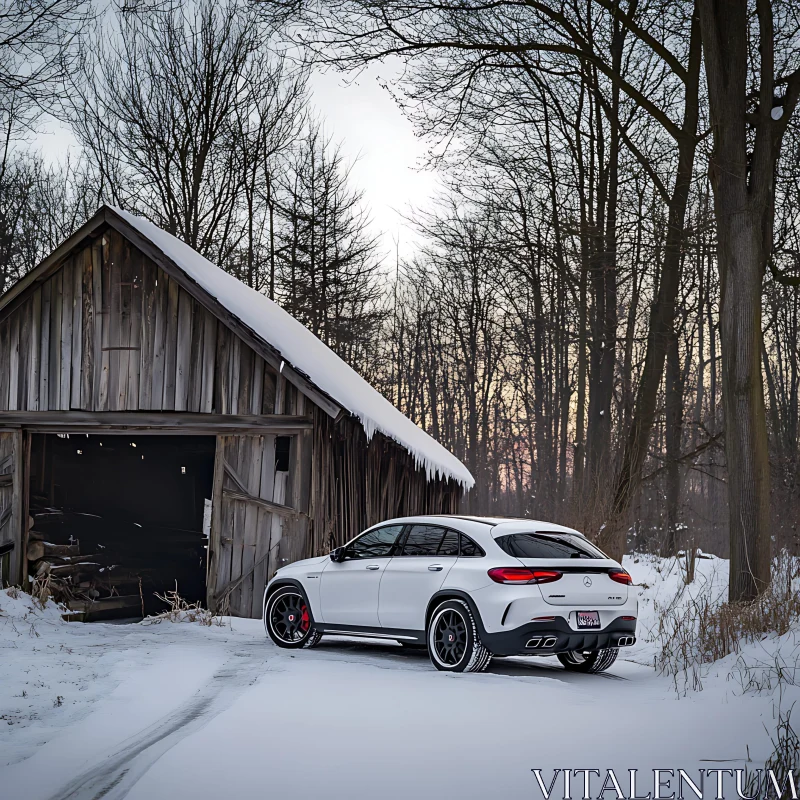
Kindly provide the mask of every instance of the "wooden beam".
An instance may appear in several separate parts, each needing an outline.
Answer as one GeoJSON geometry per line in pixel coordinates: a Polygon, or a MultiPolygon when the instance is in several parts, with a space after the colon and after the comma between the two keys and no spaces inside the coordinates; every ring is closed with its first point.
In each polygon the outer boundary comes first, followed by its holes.
{"type": "Polygon", "coordinates": [[[212,611],[216,611],[214,600],[214,593],[218,582],[219,566],[222,550],[222,524],[223,504],[222,489],[224,481],[224,454],[227,438],[223,435],[216,435],[215,455],[211,499],[212,503],[211,512],[211,520],[207,556],[207,572],[206,576],[207,598],[207,605],[212,611]]]}
{"type": "Polygon", "coordinates": [[[188,434],[204,433],[289,434],[311,429],[314,425],[308,416],[274,415],[229,415],[186,412],[111,412],[55,411],[51,412],[0,412],[0,426],[11,425],[39,432],[77,433],[104,432],[124,432],[135,430],[139,433],[159,433],[164,432],[188,434]]]}
{"type": "Polygon", "coordinates": [[[223,458],[224,468],[226,475],[234,482],[236,490],[244,494],[248,495],[250,494],[242,478],[238,474],[231,464],[227,460],[223,458]]]}
{"type": "Polygon", "coordinates": [[[108,224],[126,238],[162,269],[196,300],[213,314],[275,369],[297,387],[332,418],[336,418],[342,410],[342,406],[313,383],[309,377],[286,361],[277,349],[267,342],[202,287],[151,241],[109,207],[104,207],[105,219],[108,224]]]}
{"type": "Polygon", "coordinates": [[[215,608],[235,589],[247,578],[254,573],[257,568],[263,563],[269,559],[270,555],[270,549],[266,553],[244,573],[232,581],[217,594],[215,595],[214,600],[215,608]]]}
{"type": "Polygon", "coordinates": [[[223,496],[235,500],[239,500],[251,503],[262,507],[277,514],[287,517],[293,517],[306,516],[292,507],[277,503],[250,495],[251,494],[229,489],[223,487],[223,496]]]}
{"type": "MultiPolygon", "coordinates": [[[[140,595],[115,595],[110,597],[93,600],[86,600],[76,599],[67,601],[66,605],[69,610],[75,612],[82,612],[87,615],[101,611],[116,610],[124,608],[141,607],[141,599],[140,595]]],[[[73,618],[75,615],[68,615],[73,618]]]]}

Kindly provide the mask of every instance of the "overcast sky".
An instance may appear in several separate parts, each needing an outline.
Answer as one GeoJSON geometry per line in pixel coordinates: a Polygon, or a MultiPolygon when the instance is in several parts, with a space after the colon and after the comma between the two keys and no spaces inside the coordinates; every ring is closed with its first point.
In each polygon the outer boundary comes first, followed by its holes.
{"type": "Polygon", "coordinates": [[[352,159],[358,159],[353,170],[353,179],[364,191],[375,225],[384,235],[385,249],[394,251],[393,239],[400,236],[400,252],[407,255],[413,247],[412,235],[399,214],[408,211],[409,204],[419,207],[426,205],[437,189],[437,178],[432,172],[419,170],[425,151],[424,144],[414,136],[412,125],[403,115],[387,91],[378,84],[378,77],[390,78],[393,72],[387,67],[377,65],[350,83],[338,72],[316,73],[312,79],[313,103],[327,121],[329,130],[335,138],[343,143],[343,150],[352,159]]]}
{"type": "MultiPolygon", "coordinates": [[[[378,83],[378,76],[391,77],[391,69],[377,65],[369,71],[361,74],[356,81],[348,82],[341,74],[333,72],[312,75],[312,104],[326,121],[326,129],[336,141],[341,142],[343,153],[353,162],[352,178],[356,186],[363,189],[375,230],[382,234],[383,251],[387,258],[387,266],[394,266],[395,251],[394,240],[399,237],[401,256],[408,256],[413,249],[413,235],[399,215],[412,204],[418,208],[426,205],[436,191],[437,179],[433,173],[418,170],[425,152],[424,144],[414,136],[412,125],[407,121],[390,96],[378,83]]],[[[49,126],[36,139],[46,157],[62,160],[75,143],[69,131],[57,126],[49,126]]]]}

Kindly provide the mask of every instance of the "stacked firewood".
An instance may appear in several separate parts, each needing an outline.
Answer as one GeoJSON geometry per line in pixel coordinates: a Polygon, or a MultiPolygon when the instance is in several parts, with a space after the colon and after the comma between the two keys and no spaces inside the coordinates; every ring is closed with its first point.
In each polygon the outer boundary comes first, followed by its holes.
{"type": "Polygon", "coordinates": [[[35,513],[29,520],[27,552],[28,568],[33,593],[43,600],[50,598],[65,605],[69,612],[64,618],[79,620],[102,617],[107,612],[130,609],[131,615],[141,611],[142,603],[139,578],[126,570],[117,570],[110,562],[101,545],[94,547],[99,552],[83,553],[79,539],[60,530],[71,526],[58,525],[64,515],[60,509],[44,508],[35,513]]]}

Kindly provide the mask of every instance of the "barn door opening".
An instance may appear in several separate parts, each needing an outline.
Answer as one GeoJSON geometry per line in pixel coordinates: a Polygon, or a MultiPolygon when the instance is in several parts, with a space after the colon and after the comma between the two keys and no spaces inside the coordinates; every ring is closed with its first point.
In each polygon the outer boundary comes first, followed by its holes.
{"type": "Polygon", "coordinates": [[[22,454],[23,435],[21,431],[0,432],[0,587],[19,583],[21,579],[22,537],[22,454]]]}
{"type": "Polygon", "coordinates": [[[298,534],[306,528],[307,516],[296,509],[296,467],[298,463],[297,438],[268,435],[231,435],[218,437],[214,481],[214,502],[209,560],[208,606],[222,612],[245,617],[260,617],[264,586],[277,568],[293,558],[286,554],[299,542],[302,548],[304,541],[298,534]]]}
{"type": "Polygon", "coordinates": [[[35,521],[27,541],[28,572],[42,580],[49,578],[55,597],[64,601],[80,617],[91,620],[113,617],[136,617],[161,611],[166,605],[155,596],[176,589],[188,602],[205,602],[207,553],[215,444],[215,437],[123,434],[70,434],[32,434],[29,493],[30,513],[35,521]]]}

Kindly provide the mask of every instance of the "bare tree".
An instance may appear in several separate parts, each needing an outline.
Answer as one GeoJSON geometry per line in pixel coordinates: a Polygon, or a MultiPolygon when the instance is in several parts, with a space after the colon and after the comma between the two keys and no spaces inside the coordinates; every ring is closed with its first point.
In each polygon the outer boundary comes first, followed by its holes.
{"type": "Polygon", "coordinates": [[[595,135],[604,139],[609,150],[602,152],[594,168],[602,172],[593,188],[601,193],[592,198],[601,212],[587,236],[593,239],[589,286],[594,294],[588,430],[589,462],[596,471],[608,450],[611,385],[613,375],[616,311],[614,260],[615,216],[619,147],[627,148],[657,187],[669,212],[668,242],[656,301],[652,308],[645,365],[637,392],[632,423],[618,473],[609,519],[600,542],[618,557],[624,548],[624,521],[639,484],[674,317],[684,219],[697,142],[700,54],[699,22],[691,4],[632,3],[626,10],[607,0],[574,8],[551,2],[490,4],[423,3],[412,8],[392,0],[331,0],[314,5],[309,17],[312,32],[304,40],[325,58],[347,69],[392,55],[404,58],[408,69],[404,81],[406,108],[422,110],[416,117],[422,131],[447,137],[468,118],[478,119],[472,130],[489,130],[502,112],[518,103],[520,86],[535,76],[582,74],[580,79],[594,99],[595,135]],[[622,117],[622,97],[658,123],[678,147],[666,182],[657,165],[664,156],[649,156],[647,145],[636,141],[630,122],[622,117]],[[640,56],[637,62],[626,49],[628,43],[640,56]],[[660,84],[661,104],[652,89],[660,84]],[[602,119],[610,129],[601,131],[602,119]]]}
{"type": "Polygon", "coordinates": [[[757,0],[754,17],[746,0],[723,3],[699,0],[709,106],[714,142],[710,168],[716,210],[717,250],[721,281],[721,324],[723,351],[723,384],[728,472],[730,478],[731,600],[750,600],[766,587],[770,579],[770,486],[768,437],[762,373],[762,280],[772,257],[775,205],[775,180],[782,144],[800,96],[800,25],[795,4],[757,0]]]}
{"type": "Polygon", "coordinates": [[[33,131],[43,115],[55,111],[63,95],[65,79],[73,67],[78,54],[82,30],[91,17],[91,4],[85,0],[17,0],[4,5],[0,20],[0,290],[32,267],[47,238],[38,228],[42,184],[47,176],[47,169],[38,156],[20,149],[18,145],[33,131]]]}
{"type": "Polygon", "coordinates": [[[278,117],[296,113],[303,80],[285,79],[285,60],[269,55],[269,32],[258,20],[248,5],[232,0],[222,3],[203,0],[192,6],[175,6],[157,13],[118,13],[116,20],[119,30],[97,41],[74,92],[69,121],[96,173],[96,181],[103,198],[143,213],[205,255],[224,265],[248,237],[247,205],[254,197],[253,177],[262,167],[253,165],[253,136],[258,136],[258,163],[268,156],[266,139],[279,129],[278,117]]]}
{"type": "Polygon", "coordinates": [[[0,19],[0,121],[3,139],[4,167],[10,142],[17,136],[33,127],[41,114],[53,110],[62,93],[64,82],[76,59],[82,30],[91,17],[91,4],[86,0],[17,0],[4,4],[0,19]]]}
{"type": "Polygon", "coordinates": [[[96,196],[86,183],[82,165],[67,160],[63,165],[50,165],[38,154],[22,150],[13,153],[6,165],[0,185],[0,292],[7,288],[36,265],[93,213],[96,207],[96,196]]]}

